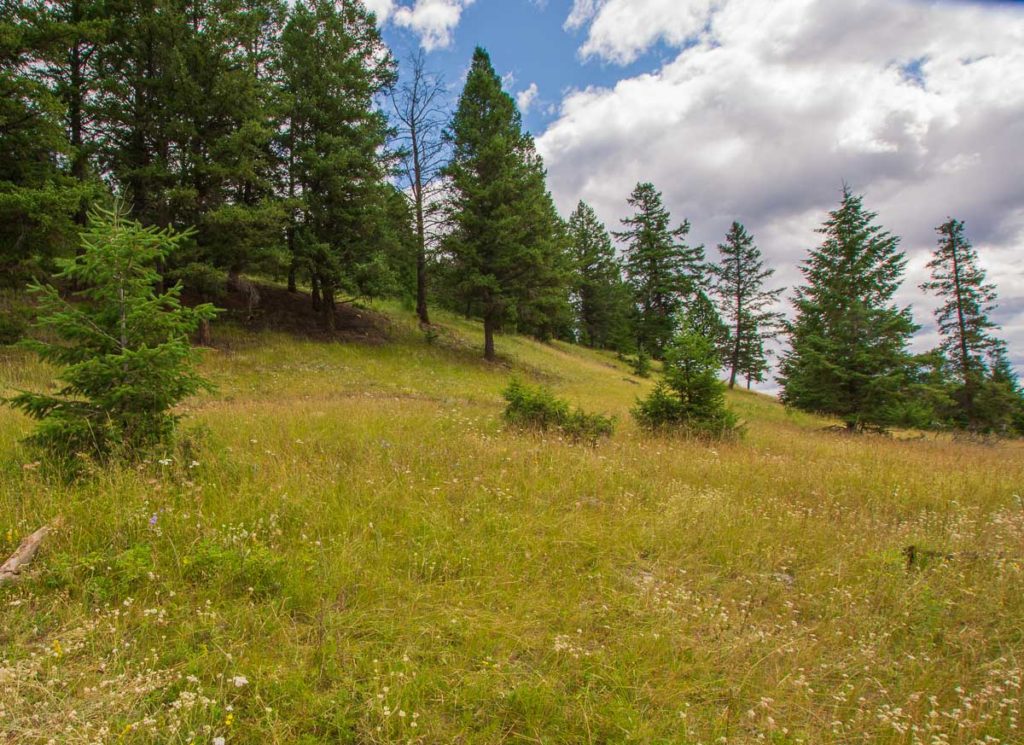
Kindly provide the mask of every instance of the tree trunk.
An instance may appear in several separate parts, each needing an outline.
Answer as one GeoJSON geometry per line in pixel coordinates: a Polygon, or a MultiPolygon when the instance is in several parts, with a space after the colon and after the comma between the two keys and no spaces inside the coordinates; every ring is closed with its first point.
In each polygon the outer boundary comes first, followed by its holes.
{"type": "Polygon", "coordinates": [[[485,336],[484,355],[485,359],[489,361],[494,361],[496,357],[494,341],[494,330],[495,324],[491,315],[489,314],[484,316],[484,332],[485,336]]]}
{"type": "Polygon", "coordinates": [[[198,344],[201,346],[212,346],[212,338],[210,320],[205,318],[200,321],[198,329],[198,344]]]}
{"type": "Polygon", "coordinates": [[[314,311],[320,311],[322,306],[321,287],[318,275],[313,274],[311,278],[311,300],[314,311]]]}
{"type": "Polygon", "coordinates": [[[430,323],[427,305],[426,261],[425,258],[425,247],[423,244],[423,239],[421,236],[419,252],[417,259],[417,314],[422,325],[429,325],[430,323]]]}
{"type": "Polygon", "coordinates": [[[335,304],[333,287],[324,282],[322,289],[322,314],[325,329],[329,332],[334,332],[336,329],[335,304]]]}
{"type": "Polygon", "coordinates": [[[291,293],[297,293],[297,267],[296,263],[293,259],[289,268],[287,290],[291,293]]]}

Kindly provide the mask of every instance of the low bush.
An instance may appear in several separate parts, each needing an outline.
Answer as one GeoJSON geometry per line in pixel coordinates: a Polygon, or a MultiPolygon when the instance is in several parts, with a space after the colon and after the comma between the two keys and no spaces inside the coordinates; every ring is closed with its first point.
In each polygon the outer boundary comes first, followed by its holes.
{"type": "Polygon", "coordinates": [[[543,431],[557,430],[574,442],[596,443],[599,439],[611,436],[614,430],[614,418],[573,408],[565,401],[556,397],[550,390],[541,386],[528,386],[514,379],[502,394],[507,402],[504,414],[505,421],[513,427],[543,431]]]}

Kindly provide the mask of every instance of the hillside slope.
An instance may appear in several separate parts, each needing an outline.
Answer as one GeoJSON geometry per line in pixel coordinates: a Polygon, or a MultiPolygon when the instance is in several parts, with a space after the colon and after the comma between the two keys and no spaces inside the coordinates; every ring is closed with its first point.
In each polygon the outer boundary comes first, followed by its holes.
{"type": "MultiPolygon", "coordinates": [[[[1024,449],[1016,442],[987,447],[942,439],[853,438],[820,431],[828,422],[786,411],[766,396],[737,392],[729,400],[749,425],[744,441],[716,446],[640,435],[627,416],[635,397],[647,387],[609,354],[500,336],[500,366],[478,360],[479,327],[444,315],[441,338],[429,345],[408,314],[389,306],[384,344],[342,344],[221,328],[203,367],[218,389],[188,403],[183,448],[168,460],[99,473],[75,486],[53,480],[17,442],[30,428],[22,416],[0,409],[0,548],[5,557],[33,528],[64,517],[27,578],[0,591],[0,743],[249,743],[929,743],[1020,742],[1024,637],[1024,449]],[[593,449],[502,430],[500,393],[512,373],[545,382],[570,401],[620,417],[615,438],[593,449]],[[917,553],[910,569],[903,549],[913,544],[917,553]]],[[[0,391],[49,384],[51,372],[18,352],[0,350],[0,391]]]]}

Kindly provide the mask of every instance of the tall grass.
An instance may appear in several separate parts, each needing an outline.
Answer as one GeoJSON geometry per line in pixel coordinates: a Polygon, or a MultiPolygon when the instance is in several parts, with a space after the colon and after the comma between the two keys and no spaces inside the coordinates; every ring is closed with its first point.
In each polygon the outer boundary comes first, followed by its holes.
{"type": "MultiPolygon", "coordinates": [[[[0,591],[0,741],[73,743],[385,743],[932,743],[1019,742],[1024,660],[1024,449],[1017,442],[986,446],[931,439],[848,437],[820,431],[828,422],[787,412],[763,395],[732,393],[729,402],[749,425],[744,442],[710,445],[639,434],[627,411],[651,387],[608,354],[500,337],[501,365],[478,361],[479,328],[458,318],[442,317],[448,333],[429,345],[404,313],[392,307],[391,342],[378,346],[323,344],[221,329],[222,350],[207,352],[203,368],[219,389],[187,403],[189,448],[169,461],[99,473],[73,486],[54,480],[18,442],[30,423],[10,411],[0,410],[0,547],[6,555],[27,532],[61,515],[65,521],[25,581],[0,591]],[[594,448],[580,448],[554,435],[523,437],[502,427],[502,392],[512,375],[543,383],[577,406],[618,415],[617,433],[594,448]],[[910,544],[922,549],[912,569],[902,551],[910,544]]],[[[0,351],[0,390],[49,385],[52,372],[16,352],[0,351]]]]}

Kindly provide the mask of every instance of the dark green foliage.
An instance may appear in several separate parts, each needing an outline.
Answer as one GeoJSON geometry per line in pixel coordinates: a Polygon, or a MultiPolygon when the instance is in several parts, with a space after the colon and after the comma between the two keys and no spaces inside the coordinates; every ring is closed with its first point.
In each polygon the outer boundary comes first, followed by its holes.
{"type": "Polygon", "coordinates": [[[495,359],[494,335],[507,321],[519,322],[521,329],[543,336],[553,335],[559,325],[558,318],[567,308],[567,263],[564,230],[546,186],[544,168],[530,135],[523,131],[520,113],[511,97],[505,92],[485,50],[477,49],[448,135],[454,152],[445,173],[450,182],[450,199],[447,205],[450,234],[445,244],[456,283],[454,289],[463,304],[483,317],[485,334],[485,358],[495,359]]]}
{"type": "Polygon", "coordinates": [[[218,587],[230,595],[250,595],[254,597],[267,597],[278,593],[284,583],[285,569],[283,562],[267,547],[258,543],[247,543],[243,545],[229,545],[210,539],[202,541],[193,547],[183,561],[182,572],[185,579],[196,584],[218,587]]]}
{"type": "Polygon", "coordinates": [[[512,427],[542,431],[557,430],[572,441],[594,444],[601,438],[610,437],[614,430],[614,418],[599,414],[592,414],[573,408],[565,401],[558,398],[549,390],[543,387],[530,387],[514,379],[502,394],[507,402],[503,418],[512,427]]]}
{"type": "Polygon", "coordinates": [[[702,246],[690,247],[684,241],[690,229],[688,221],[673,229],[669,212],[664,206],[661,193],[650,183],[641,183],[635,188],[628,201],[635,213],[622,221],[626,229],[614,235],[625,243],[625,273],[633,294],[635,309],[635,333],[637,346],[646,350],[656,358],[662,358],[668,345],[678,330],[685,310],[703,282],[704,254],[702,246]]]}
{"type": "Polygon", "coordinates": [[[764,282],[773,275],[775,270],[764,266],[760,251],[741,223],[733,222],[725,242],[717,246],[721,256],[720,262],[709,267],[713,280],[713,288],[729,322],[723,357],[729,372],[729,388],[734,387],[738,376],[745,376],[749,380],[762,380],[767,368],[767,360],[764,347],[766,342],[776,335],[782,323],[782,315],[770,309],[784,289],[764,290],[764,282]]]}
{"type": "Polygon", "coordinates": [[[40,77],[37,48],[41,43],[34,5],[3,1],[0,5],[0,286],[22,286],[27,279],[44,277],[53,267],[52,258],[70,253],[75,241],[74,219],[88,190],[68,174],[66,164],[71,152],[64,130],[62,101],[40,77]]]}
{"type": "Polygon", "coordinates": [[[591,207],[581,201],[569,219],[568,226],[570,253],[573,264],[572,302],[575,315],[576,339],[587,346],[624,351],[631,346],[629,321],[631,314],[631,294],[622,277],[622,272],[610,235],[591,207]]]}
{"type": "Polygon", "coordinates": [[[905,347],[916,328],[908,308],[899,309],[891,301],[900,286],[906,262],[903,253],[898,250],[898,239],[874,224],[875,214],[864,210],[862,199],[845,188],[840,207],[832,212],[819,232],[825,237],[821,246],[813,250],[801,268],[806,284],[798,289],[795,301],[796,317],[789,329],[791,347],[781,364],[782,401],[797,408],[837,416],[852,430],[883,426],[897,421],[912,367],[905,347]]]}
{"type": "Polygon", "coordinates": [[[40,422],[31,441],[58,457],[83,455],[101,458],[116,454],[134,457],[170,440],[177,418],[170,412],[173,406],[205,385],[194,369],[195,355],[187,340],[202,320],[212,318],[216,312],[210,304],[187,309],[179,303],[179,285],[160,293],[153,288],[159,280],[153,265],[168,258],[185,236],[170,231],[144,227],[116,212],[96,212],[82,238],[82,252],[74,259],[61,260],[58,280],[76,284],[75,303],[69,303],[53,285],[34,285],[31,290],[39,296],[39,324],[60,340],[55,342],[26,342],[46,361],[58,365],[63,386],[56,394],[21,393],[7,402],[40,422]]]}
{"type": "Polygon", "coordinates": [[[976,251],[964,234],[964,224],[952,218],[936,229],[939,234],[939,244],[929,265],[933,278],[922,285],[922,289],[935,292],[943,302],[936,312],[936,319],[941,337],[940,351],[946,358],[951,401],[947,410],[950,421],[956,426],[978,432],[1007,432],[1012,429],[1013,411],[1021,406],[1015,378],[1005,359],[1005,343],[994,335],[997,326],[989,319],[996,306],[996,288],[986,281],[985,272],[979,265],[976,251]]]}
{"type": "Polygon", "coordinates": [[[639,425],[646,430],[676,432],[701,438],[720,439],[738,436],[740,432],[739,420],[725,404],[725,385],[718,378],[720,362],[712,341],[699,333],[691,331],[680,333],[666,351],[663,378],[649,396],[638,401],[633,413],[639,425]]]}

